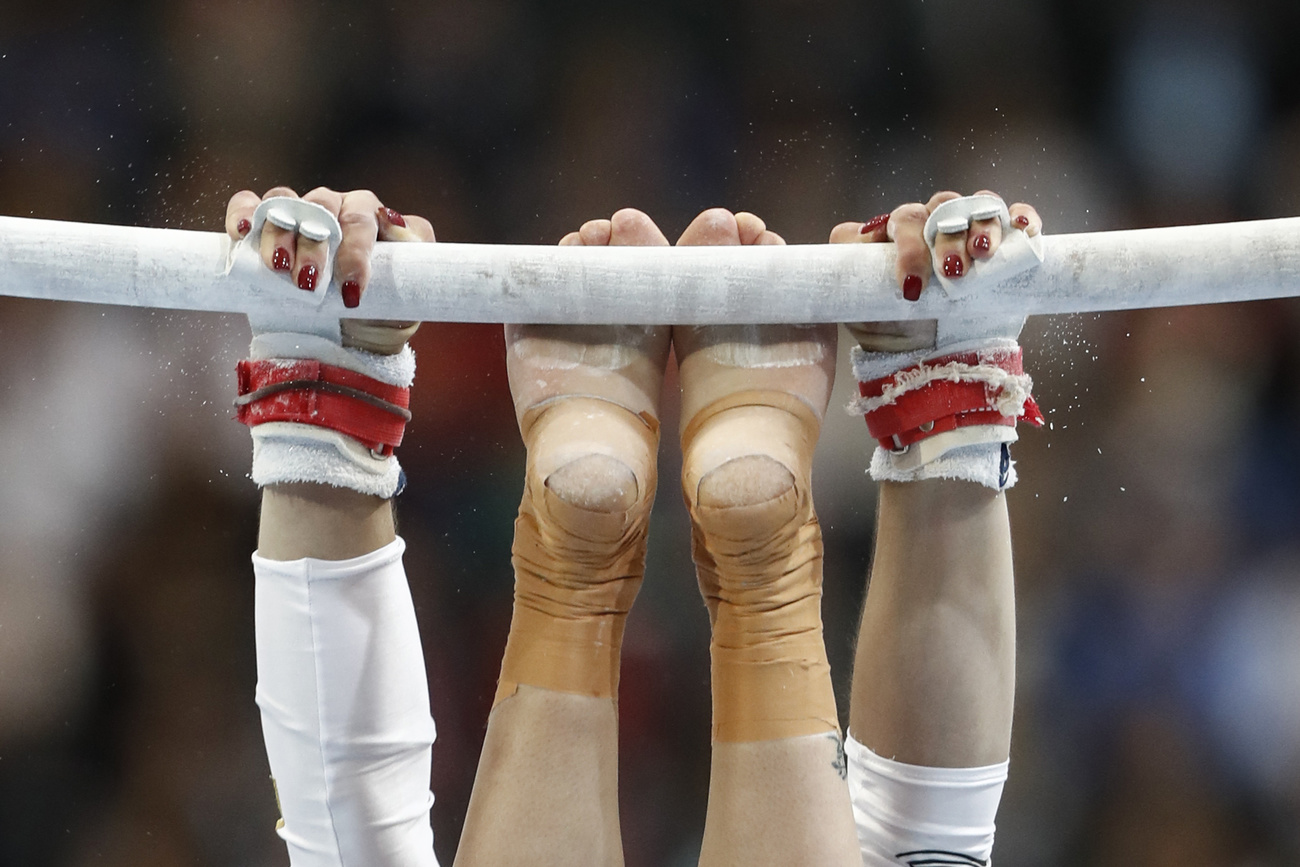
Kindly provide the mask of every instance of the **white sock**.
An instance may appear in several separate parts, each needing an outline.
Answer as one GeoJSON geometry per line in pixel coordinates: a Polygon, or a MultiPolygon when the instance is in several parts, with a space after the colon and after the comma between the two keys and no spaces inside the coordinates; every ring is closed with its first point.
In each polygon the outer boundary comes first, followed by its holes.
{"type": "Polygon", "coordinates": [[[377,551],[346,561],[272,561],[253,554],[256,578],[257,702],[261,710],[265,741],[283,818],[277,830],[288,846],[292,867],[436,867],[429,813],[433,800],[429,787],[434,726],[414,608],[401,561],[404,543],[400,538],[377,551]]]}

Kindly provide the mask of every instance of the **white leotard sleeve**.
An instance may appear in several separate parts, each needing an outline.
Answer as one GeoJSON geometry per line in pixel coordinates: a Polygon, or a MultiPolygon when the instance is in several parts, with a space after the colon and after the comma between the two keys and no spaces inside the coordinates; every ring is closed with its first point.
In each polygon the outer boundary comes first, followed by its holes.
{"type": "Polygon", "coordinates": [[[848,780],[864,867],[917,867],[935,865],[957,865],[961,867],[985,867],[990,864],[995,828],[994,821],[1007,775],[1008,763],[972,768],[935,768],[904,764],[877,755],[849,735],[845,745],[848,762],[848,780]]]}
{"type": "Polygon", "coordinates": [[[253,554],[256,581],[257,699],[282,818],[277,831],[288,846],[292,867],[436,867],[430,813],[431,748],[435,735],[421,645],[412,601],[401,560],[405,545],[400,538],[375,552],[347,561],[300,560],[274,562],[253,554]]]}

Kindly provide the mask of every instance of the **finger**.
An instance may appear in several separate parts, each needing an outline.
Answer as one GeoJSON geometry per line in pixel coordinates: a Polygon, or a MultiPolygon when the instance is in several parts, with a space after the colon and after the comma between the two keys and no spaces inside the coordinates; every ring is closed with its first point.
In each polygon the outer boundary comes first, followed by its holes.
{"type": "MultiPolygon", "coordinates": [[[[263,223],[260,246],[260,252],[263,263],[273,271],[292,272],[295,257],[297,236],[295,232],[275,226],[269,222],[263,223]]],[[[282,196],[298,198],[297,192],[287,187],[279,186],[272,188],[263,196],[263,200],[282,196]]]]}
{"type": "Polygon", "coordinates": [[[342,237],[335,255],[334,272],[346,307],[353,308],[358,305],[370,278],[370,261],[379,232],[378,212],[381,206],[377,196],[368,189],[342,194],[337,201],[336,212],[342,232],[342,237]]]}
{"type": "Polygon", "coordinates": [[[432,243],[436,242],[436,238],[434,229],[430,221],[420,216],[407,214],[406,219],[410,233],[414,235],[414,238],[406,239],[425,243],[432,243]]]}
{"type": "Polygon", "coordinates": [[[954,233],[940,233],[936,235],[933,247],[933,257],[934,267],[940,269],[944,276],[950,279],[959,279],[969,271],[972,263],[968,250],[970,231],[963,231],[954,233]]]}
{"type": "Polygon", "coordinates": [[[246,236],[251,229],[251,220],[254,212],[262,199],[258,195],[250,190],[242,190],[233,195],[228,204],[225,219],[225,229],[231,238],[237,240],[246,236]]]}
{"type": "Polygon", "coordinates": [[[757,246],[766,245],[785,245],[785,240],[779,235],[767,229],[755,239],[753,244],[757,246]]]}
{"type": "Polygon", "coordinates": [[[302,196],[303,200],[322,206],[338,217],[344,198],[344,194],[322,186],[314,189],[302,196]]]}
{"type": "Polygon", "coordinates": [[[1015,203],[1009,207],[1012,225],[1016,228],[1023,230],[1026,234],[1032,237],[1042,233],[1042,220],[1035,208],[1025,203],[1015,203]]]}
{"type": "Polygon", "coordinates": [[[888,230],[897,247],[896,277],[906,299],[912,301],[918,300],[930,277],[932,268],[930,251],[924,239],[924,227],[929,215],[929,208],[919,203],[912,203],[898,207],[892,212],[888,225],[888,230]]]}
{"type": "Polygon", "coordinates": [[[735,216],[740,244],[745,245],[754,245],[766,231],[765,221],[750,212],[737,212],[735,216]]]}
{"type": "Polygon", "coordinates": [[[740,245],[740,235],[735,215],[723,208],[713,208],[703,212],[696,217],[678,239],[677,244],[682,246],[740,245]]]}
{"type": "Polygon", "coordinates": [[[640,210],[632,208],[624,208],[614,213],[610,220],[611,231],[608,243],[613,246],[668,246],[668,240],[649,216],[640,210]]]}
{"type": "Polygon", "coordinates": [[[428,221],[413,216],[409,217],[393,209],[381,205],[375,210],[379,228],[378,235],[379,240],[398,242],[410,242],[426,240],[421,236],[420,231],[426,232],[429,238],[432,238],[432,228],[428,221]],[[423,224],[420,230],[414,227],[418,222],[423,224]]]}
{"type": "MultiPolygon", "coordinates": [[[[966,252],[969,258],[973,260],[981,260],[991,258],[998,248],[1002,240],[1003,232],[1001,220],[996,217],[984,220],[972,220],[969,231],[966,252]]],[[[990,196],[1001,199],[997,193],[987,190],[981,190],[975,195],[990,196]]]]}
{"type": "MultiPolygon", "coordinates": [[[[291,276],[297,286],[305,291],[314,291],[317,287],[320,275],[324,272],[329,254],[329,240],[321,241],[311,239],[299,234],[296,240],[293,268],[291,276]]],[[[319,187],[302,196],[303,200],[322,206],[338,219],[344,198],[342,194],[325,187],[319,187]]]]}
{"type": "Polygon", "coordinates": [[[612,236],[612,220],[599,219],[585,222],[580,228],[578,233],[584,246],[605,246],[609,244],[612,236]]]}
{"type": "Polygon", "coordinates": [[[838,224],[831,230],[829,237],[829,243],[835,244],[844,243],[857,243],[864,239],[861,229],[866,223],[852,221],[838,224]]]}
{"type": "Polygon", "coordinates": [[[280,272],[292,272],[297,239],[296,233],[275,226],[269,222],[263,223],[260,245],[260,252],[263,263],[270,269],[280,272]]]}
{"type": "MultiPolygon", "coordinates": [[[[948,234],[940,233],[935,238],[933,254],[934,267],[941,269],[944,276],[950,279],[958,279],[968,272],[972,262],[967,250],[969,231],[948,234]]],[[[941,191],[932,196],[926,206],[928,213],[932,213],[941,204],[954,199],[962,198],[961,194],[953,191],[941,191]]]]}
{"type": "Polygon", "coordinates": [[[961,194],[954,191],[942,191],[934,194],[926,204],[927,212],[932,213],[940,205],[953,199],[962,198],[961,194]]]}
{"type": "Polygon", "coordinates": [[[560,246],[584,246],[580,235],[578,232],[571,232],[562,237],[558,244],[560,246]]]}

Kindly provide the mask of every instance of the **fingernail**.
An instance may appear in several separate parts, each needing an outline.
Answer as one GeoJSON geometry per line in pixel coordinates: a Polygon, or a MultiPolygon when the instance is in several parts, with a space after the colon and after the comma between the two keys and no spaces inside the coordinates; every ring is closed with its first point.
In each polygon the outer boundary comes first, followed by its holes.
{"type": "Polygon", "coordinates": [[[887,225],[889,220],[890,214],[886,213],[877,216],[864,223],[860,230],[860,234],[866,235],[874,232],[887,225]]]}
{"type": "Polygon", "coordinates": [[[903,285],[903,295],[906,300],[914,302],[919,300],[922,290],[922,279],[917,275],[908,274],[905,278],[903,285]]]}
{"type": "Polygon", "coordinates": [[[1024,215],[1019,215],[1014,218],[1014,223],[1018,228],[1025,229],[1029,224],[1029,218],[1024,215]]]}
{"type": "Polygon", "coordinates": [[[973,246],[978,252],[987,253],[991,247],[991,240],[988,234],[981,233],[974,238],[973,242],[973,246]]]}
{"type": "Polygon", "coordinates": [[[317,267],[313,264],[309,264],[301,269],[298,276],[297,286],[304,291],[314,291],[316,285],[318,274],[317,267]]]}
{"type": "Polygon", "coordinates": [[[943,270],[946,277],[951,278],[958,278],[962,276],[964,272],[964,265],[960,256],[955,253],[949,253],[945,258],[943,264],[943,270]]]}
{"type": "Polygon", "coordinates": [[[402,214],[390,208],[385,207],[382,209],[386,218],[392,225],[405,228],[407,224],[402,214]]]}
{"type": "Polygon", "coordinates": [[[288,251],[283,247],[277,247],[274,252],[272,261],[273,269],[277,271],[287,271],[291,269],[291,260],[288,251]]]}
{"type": "Polygon", "coordinates": [[[247,234],[251,229],[251,222],[245,218],[241,218],[237,224],[237,232],[241,237],[247,234]]]}
{"type": "Polygon", "coordinates": [[[346,308],[352,309],[359,306],[361,289],[357,280],[348,280],[343,283],[341,287],[341,291],[343,302],[346,308]]]}

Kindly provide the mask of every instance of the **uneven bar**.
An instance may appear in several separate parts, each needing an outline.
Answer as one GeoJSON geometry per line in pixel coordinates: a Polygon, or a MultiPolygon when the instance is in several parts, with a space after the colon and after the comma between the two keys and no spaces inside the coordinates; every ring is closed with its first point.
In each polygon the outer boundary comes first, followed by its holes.
{"type": "MultiPolygon", "coordinates": [[[[1068,313],[1239,301],[1300,295],[1300,217],[1252,222],[1047,236],[1044,265],[960,300],[949,300],[934,283],[917,304],[903,300],[894,282],[894,245],[796,245],[785,247],[602,248],[463,244],[379,244],[373,259],[373,279],[359,310],[345,310],[335,288],[320,310],[326,315],[430,321],[601,324],[688,324],[818,322],[926,318],[954,313],[1068,313]]],[[[231,242],[224,234],[0,217],[0,295],[170,309],[240,312],[298,309],[301,305],[283,275],[253,287],[224,276],[231,242]]]]}

